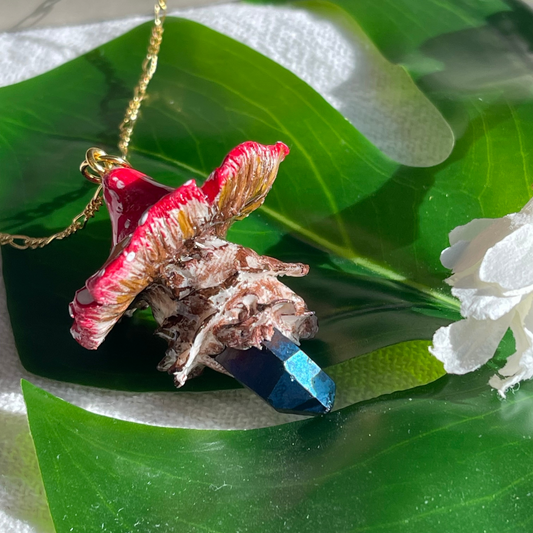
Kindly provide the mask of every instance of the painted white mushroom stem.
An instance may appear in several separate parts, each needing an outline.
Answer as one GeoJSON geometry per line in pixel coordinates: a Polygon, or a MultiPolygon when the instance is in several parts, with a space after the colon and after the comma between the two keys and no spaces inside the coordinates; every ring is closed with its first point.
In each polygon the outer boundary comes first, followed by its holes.
{"type": "Polygon", "coordinates": [[[260,256],[250,249],[211,236],[190,243],[186,248],[186,253],[178,261],[169,263],[161,268],[156,282],[149,286],[138,298],[137,305],[149,304],[160,327],[156,332],[170,343],[166,355],[159,365],[159,369],[174,374],[177,387],[183,385],[188,378],[200,373],[205,366],[224,372],[223,368],[212,358],[228,347],[244,350],[253,346],[260,348],[263,340],[270,340],[275,328],[297,344],[301,338],[313,337],[317,330],[316,317],[308,311],[304,301],[276,278],[280,276],[305,276],[309,268],[301,264],[288,264],[266,256],[260,256]]]}

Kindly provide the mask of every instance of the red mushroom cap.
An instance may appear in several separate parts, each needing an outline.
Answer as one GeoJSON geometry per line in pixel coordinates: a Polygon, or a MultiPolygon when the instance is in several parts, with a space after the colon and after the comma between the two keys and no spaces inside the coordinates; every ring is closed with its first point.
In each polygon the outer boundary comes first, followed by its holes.
{"type": "Polygon", "coordinates": [[[151,284],[159,267],[177,258],[185,242],[214,227],[218,237],[224,237],[232,221],[245,217],[262,204],[275,179],[280,162],[290,151],[281,141],[271,147],[252,142],[246,142],[233,149],[218,168],[212,173],[200,189],[193,180],[175,189],[160,184],[137,171],[127,167],[113,170],[103,177],[104,196],[111,216],[113,232],[113,249],[102,269],[88,279],[85,286],[77,292],[69,310],[74,321],[71,331],[73,337],[83,346],[89,349],[96,349],[138,294],[151,284]]]}
{"type": "Polygon", "coordinates": [[[113,232],[113,247],[133,232],[144,212],[164,196],[172,192],[174,188],[166,186],[155,181],[141,173],[130,168],[125,167],[113,170],[104,176],[102,182],[104,189],[104,198],[110,214],[113,232]]]}

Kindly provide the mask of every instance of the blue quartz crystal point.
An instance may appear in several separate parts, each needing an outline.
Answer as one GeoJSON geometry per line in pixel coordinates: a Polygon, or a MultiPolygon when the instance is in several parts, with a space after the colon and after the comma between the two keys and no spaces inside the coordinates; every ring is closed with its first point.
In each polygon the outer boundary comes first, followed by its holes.
{"type": "Polygon", "coordinates": [[[275,409],[279,411],[307,415],[316,415],[328,413],[332,409],[335,397],[335,382],[296,345],[276,330],[271,340],[263,342],[263,349],[251,348],[247,350],[240,350],[228,348],[214,359],[239,381],[259,395],[275,409]]]}

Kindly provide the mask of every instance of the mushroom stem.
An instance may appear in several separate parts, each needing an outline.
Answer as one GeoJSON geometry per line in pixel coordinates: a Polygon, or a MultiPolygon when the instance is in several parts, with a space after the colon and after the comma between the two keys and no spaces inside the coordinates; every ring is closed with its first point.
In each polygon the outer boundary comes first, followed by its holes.
{"type": "Polygon", "coordinates": [[[182,386],[188,378],[199,374],[205,366],[227,373],[213,358],[228,347],[243,350],[253,347],[261,348],[263,341],[269,341],[276,329],[298,345],[301,338],[313,337],[317,330],[317,321],[313,313],[309,312],[303,299],[278,280],[278,276],[303,276],[309,271],[306,265],[285,263],[266,256],[260,256],[252,250],[223,240],[213,235],[187,243],[180,255],[161,267],[156,280],[139,296],[134,305],[149,305],[159,326],[156,334],[167,340],[168,346],[165,357],[157,367],[174,375],[177,386],[182,386]]]}

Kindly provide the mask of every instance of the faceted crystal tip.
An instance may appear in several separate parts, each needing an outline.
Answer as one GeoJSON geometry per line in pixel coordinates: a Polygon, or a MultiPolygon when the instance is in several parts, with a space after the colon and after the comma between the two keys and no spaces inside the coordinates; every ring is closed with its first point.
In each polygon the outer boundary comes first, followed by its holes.
{"type": "Polygon", "coordinates": [[[220,364],[240,382],[252,390],[278,411],[306,415],[318,415],[328,413],[333,407],[335,396],[335,382],[296,345],[277,330],[271,340],[263,343],[263,349],[252,348],[248,350],[240,350],[228,348],[215,358],[220,364]]]}

